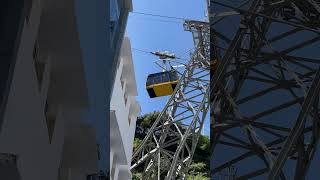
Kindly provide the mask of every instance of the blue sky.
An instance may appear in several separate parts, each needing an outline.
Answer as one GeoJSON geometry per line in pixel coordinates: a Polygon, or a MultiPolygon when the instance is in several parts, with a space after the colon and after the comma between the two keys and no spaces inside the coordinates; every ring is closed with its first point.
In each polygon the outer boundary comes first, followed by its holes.
{"type": "MultiPolygon", "coordinates": [[[[176,54],[178,57],[188,58],[188,54],[187,51],[193,48],[192,34],[183,30],[183,21],[181,20],[148,16],[132,13],[131,13],[128,20],[127,29],[131,43],[132,48],[150,51],[169,51],[176,54]]],[[[133,12],[139,12],[153,14],[176,17],[180,17],[188,19],[201,20],[205,20],[206,4],[206,0],[163,0],[159,1],[153,0],[133,0],[133,12]]],[[[157,59],[157,57],[150,54],[144,53],[133,49],[132,51],[138,89],[138,95],[137,99],[141,106],[142,111],[141,114],[143,114],[154,111],[161,111],[168,99],[168,97],[150,99],[145,88],[145,84],[148,73],[149,74],[161,71],[154,63],[157,59]]],[[[209,119],[207,119],[204,132],[205,134],[209,135],[209,119]]]]}
{"type": "MultiPolygon", "coordinates": [[[[127,29],[131,42],[133,48],[150,51],[163,50],[171,51],[179,56],[188,57],[186,53],[189,49],[193,47],[192,37],[190,32],[184,32],[182,24],[184,22],[174,19],[168,19],[134,14],[130,14],[128,22],[127,29]]],[[[205,11],[205,0],[163,0],[159,1],[153,0],[133,0],[133,11],[147,13],[178,17],[201,20],[204,19],[205,11]]],[[[161,111],[163,107],[168,99],[167,97],[163,98],[150,99],[145,89],[145,82],[148,74],[157,72],[160,70],[153,62],[158,59],[154,56],[133,50],[133,59],[135,68],[139,94],[137,98],[141,105],[142,109],[142,114],[157,110],[161,111]]],[[[316,168],[320,159],[320,155],[318,151],[311,165],[307,179],[315,179],[319,176],[319,172],[316,168]]],[[[207,119],[205,126],[205,134],[209,134],[209,120],[207,119]]],[[[309,51],[311,52],[316,52],[316,49],[309,51]]],[[[318,49],[318,45],[313,47],[318,49]]],[[[249,168],[247,166],[243,168],[249,168]]]]}

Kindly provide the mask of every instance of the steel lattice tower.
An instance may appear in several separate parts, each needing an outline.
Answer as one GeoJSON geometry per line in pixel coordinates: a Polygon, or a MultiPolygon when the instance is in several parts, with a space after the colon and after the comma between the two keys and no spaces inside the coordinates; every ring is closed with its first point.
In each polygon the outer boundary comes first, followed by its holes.
{"type": "Polygon", "coordinates": [[[233,174],[229,174],[229,179],[291,179],[300,180],[305,179],[316,151],[319,138],[320,113],[319,108],[320,73],[319,69],[320,59],[320,0],[242,0],[236,1],[210,0],[210,11],[211,58],[219,62],[211,78],[210,91],[211,123],[211,177],[216,180],[231,167],[235,169],[233,174]]]}
{"type": "Polygon", "coordinates": [[[205,22],[193,21],[185,21],[184,26],[185,30],[192,32],[195,46],[195,50],[187,64],[184,71],[174,92],[168,101],[163,110],[150,129],[147,135],[144,139],[141,144],[133,154],[131,170],[139,166],[144,166],[143,179],[149,180],[156,179],[181,179],[185,176],[192,161],[193,156],[201,130],[203,126],[209,106],[209,84],[210,80],[209,59],[209,55],[210,51],[209,46],[210,41],[209,36],[209,24],[205,22]]]}

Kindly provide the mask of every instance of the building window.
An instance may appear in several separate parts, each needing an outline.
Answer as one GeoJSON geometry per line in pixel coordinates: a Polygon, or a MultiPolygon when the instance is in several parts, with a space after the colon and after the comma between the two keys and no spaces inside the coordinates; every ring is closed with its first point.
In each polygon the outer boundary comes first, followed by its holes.
{"type": "Polygon", "coordinates": [[[56,119],[56,114],[54,110],[53,112],[52,106],[49,105],[47,101],[45,107],[44,111],[46,119],[47,128],[48,130],[49,142],[51,143],[54,131],[56,119]]]}
{"type": "Polygon", "coordinates": [[[101,159],[100,148],[100,144],[97,144],[97,155],[99,161],[101,159]]]}
{"type": "Polygon", "coordinates": [[[124,97],[125,105],[127,105],[127,99],[128,101],[126,94],[124,94],[124,97]]]}
{"type": "Polygon", "coordinates": [[[124,88],[124,80],[121,79],[120,82],[121,80],[121,85],[123,91],[124,88]]]}
{"type": "Polygon", "coordinates": [[[115,28],[115,21],[112,21],[111,19],[109,26],[111,32],[113,33],[115,28]]]}
{"type": "Polygon", "coordinates": [[[39,47],[38,46],[38,42],[36,41],[34,45],[33,54],[33,59],[36,61],[38,58],[38,51],[39,47]]]}
{"type": "Polygon", "coordinates": [[[110,25],[110,31],[113,37],[113,35],[119,20],[120,16],[120,12],[118,0],[111,0],[110,3],[110,22],[109,27],[110,25]]]}
{"type": "Polygon", "coordinates": [[[38,87],[40,91],[41,89],[41,88],[43,77],[45,66],[46,65],[42,62],[40,62],[39,51],[39,45],[37,41],[36,41],[34,46],[33,53],[33,57],[35,69],[38,82],[38,87]]]}
{"type": "Polygon", "coordinates": [[[132,118],[128,117],[129,126],[131,123],[131,119],[132,118]]]}
{"type": "Polygon", "coordinates": [[[120,14],[118,0],[111,0],[110,3],[110,21],[112,21],[117,22],[119,18],[120,14]]]}

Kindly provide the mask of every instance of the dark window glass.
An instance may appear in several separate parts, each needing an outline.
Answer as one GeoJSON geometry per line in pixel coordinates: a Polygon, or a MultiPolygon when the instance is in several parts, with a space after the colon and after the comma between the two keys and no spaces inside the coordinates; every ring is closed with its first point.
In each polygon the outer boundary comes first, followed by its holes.
{"type": "Polygon", "coordinates": [[[162,78],[161,79],[161,74],[158,74],[155,79],[155,83],[157,84],[160,83],[162,78]]]}
{"type": "Polygon", "coordinates": [[[151,83],[156,84],[158,80],[158,76],[153,76],[153,82],[151,83]]]}
{"type": "Polygon", "coordinates": [[[168,73],[167,75],[168,81],[171,81],[171,73],[168,73]]]}
{"type": "Polygon", "coordinates": [[[115,33],[116,26],[118,26],[120,15],[120,11],[119,7],[118,0],[111,0],[110,3],[110,30],[113,37],[114,31],[115,33]]]}
{"type": "Polygon", "coordinates": [[[172,71],[170,73],[170,81],[174,81],[178,80],[178,77],[176,72],[172,71]]]}
{"type": "Polygon", "coordinates": [[[170,81],[169,73],[167,72],[163,74],[163,82],[167,82],[170,81]]]}
{"type": "Polygon", "coordinates": [[[110,3],[110,20],[114,22],[118,21],[120,15],[120,11],[119,7],[118,0],[111,0],[110,3]]]}
{"type": "Polygon", "coordinates": [[[161,83],[164,82],[164,74],[160,74],[159,77],[159,82],[157,83],[161,83]]]}
{"type": "Polygon", "coordinates": [[[173,79],[172,72],[169,72],[168,75],[169,82],[170,81],[174,80],[173,79]]]}
{"type": "Polygon", "coordinates": [[[173,81],[179,80],[178,79],[178,77],[176,72],[174,71],[166,71],[168,72],[163,72],[154,74],[150,74],[147,79],[146,85],[148,86],[151,85],[162,83],[173,81]]]}
{"type": "Polygon", "coordinates": [[[152,84],[152,76],[150,74],[147,78],[146,86],[147,85],[148,86],[152,84]]]}
{"type": "Polygon", "coordinates": [[[101,158],[100,148],[100,144],[97,144],[97,155],[99,161],[101,158]]]}

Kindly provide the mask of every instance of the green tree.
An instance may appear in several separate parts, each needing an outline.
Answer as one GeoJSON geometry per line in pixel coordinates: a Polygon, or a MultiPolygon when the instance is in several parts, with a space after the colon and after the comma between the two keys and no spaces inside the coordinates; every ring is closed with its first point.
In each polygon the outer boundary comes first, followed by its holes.
{"type": "Polygon", "coordinates": [[[187,180],[205,180],[209,179],[208,176],[209,178],[208,169],[208,165],[202,162],[198,163],[192,163],[189,170],[189,175],[187,176],[187,180]]]}
{"type": "Polygon", "coordinates": [[[197,163],[192,163],[190,167],[189,172],[193,172],[206,173],[207,167],[207,165],[205,163],[201,162],[197,163]]]}
{"type": "Polygon", "coordinates": [[[134,138],[133,147],[133,151],[134,151],[139,147],[142,142],[142,140],[138,138],[134,138]]]}
{"type": "Polygon", "coordinates": [[[143,139],[147,134],[152,125],[156,120],[160,113],[161,112],[154,111],[156,112],[148,113],[146,114],[137,118],[136,127],[135,137],[139,139],[143,139]]]}
{"type": "Polygon", "coordinates": [[[200,174],[196,175],[191,175],[187,176],[187,180],[208,180],[209,178],[200,174]]]}
{"type": "Polygon", "coordinates": [[[195,150],[195,153],[193,158],[194,162],[205,162],[203,163],[208,164],[210,163],[209,159],[210,153],[210,141],[208,136],[206,136],[200,135],[198,141],[197,146],[195,150]]]}
{"type": "MultiPolygon", "coordinates": [[[[193,158],[193,164],[192,162],[189,173],[191,171],[196,175],[191,177],[193,178],[197,178],[197,180],[208,179],[207,176],[209,176],[209,154],[210,156],[209,148],[210,144],[209,137],[201,135],[200,135],[195,151],[193,158]]],[[[151,127],[156,120],[157,118],[160,114],[161,113],[156,111],[154,112],[148,113],[144,115],[137,118],[135,137],[133,146],[134,150],[135,151],[149,131],[151,127]]],[[[142,162],[141,166],[137,167],[133,173],[134,173],[134,177],[138,178],[141,174],[143,171],[144,162],[143,164],[142,162]]],[[[183,124],[178,124],[182,132],[186,130],[187,129],[181,125],[183,124]]],[[[177,145],[175,144],[176,145],[172,145],[172,147],[167,147],[167,149],[171,149],[174,150],[175,149],[177,145]]],[[[192,142],[190,139],[186,141],[190,147],[192,142]]],[[[166,138],[170,140],[170,136],[166,138]]]]}
{"type": "Polygon", "coordinates": [[[132,176],[132,180],[140,180],[142,177],[142,173],[133,173],[132,176]]]}

